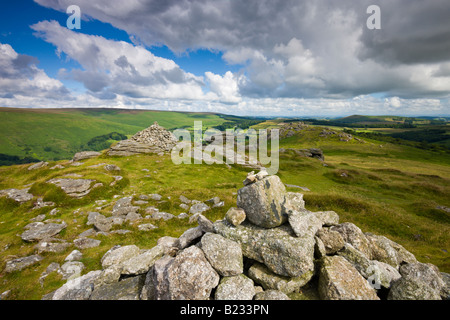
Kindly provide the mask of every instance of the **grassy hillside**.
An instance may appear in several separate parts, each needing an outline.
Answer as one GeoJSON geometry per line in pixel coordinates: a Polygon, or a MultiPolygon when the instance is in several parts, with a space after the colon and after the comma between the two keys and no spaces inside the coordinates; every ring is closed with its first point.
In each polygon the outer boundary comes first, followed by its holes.
{"type": "Polygon", "coordinates": [[[193,126],[193,120],[202,120],[204,126],[210,127],[222,124],[225,120],[214,114],[132,110],[106,109],[20,109],[0,108],[0,117],[2,121],[0,128],[0,154],[24,157],[27,156],[41,160],[59,160],[72,158],[73,154],[84,149],[90,149],[85,145],[93,138],[115,132],[126,135],[132,135],[141,130],[148,127],[156,121],[165,128],[170,129],[193,126]]]}
{"type": "MultiPolygon", "coordinates": [[[[450,246],[450,214],[437,206],[450,207],[450,155],[434,152],[425,152],[420,149],[368,139],[364,143],[354,140],[342,141],[335,135],[324,137],[320,135],[323,128],[310,126],[295,135],[280,141],[280,147],[296,149],[318,147],[324,151],[325,163],[316,159],[300,157],[291,150],[281,154],[279,175],[284,183],[307,187],[311,191],[303,192],[307,208],[313,211],[334,210],[341,216],[341,222],[353,222],[364,231],[383,235],[399,243],[416,255],[419,261],[433,263],[445,272],[450,272],[450,260],[448,254],[450,246]]],[[[97,211],[108,217],[117,198],[134,194],[135,200],[142,194],[158,193],[163,196],[162,201],[150,200],[148,204],[140,206],[139,212],[145,217],[145,207],[153,205],[164,211],[177,215],[184,211],[180,206],[179,195],[204,201],[218,195],[225,202],[225,206],[207,211],[204,215],[213,221],[222,218],[228,209],[236,204],[236,193],[249,170],[236,165],[228,167],[221,165],[173,165],[170,156],[144,155],[125,157],[110,157],[103,155],[98,158],[86,160],[82,166],[74,167],[66,161],[51,161],[48,167],[34,171],[27,171],[28,165],[18,165],[0,168],[0,189],[31,187],[30,192],[36,197],[43,197],[45,201],[54,201],[60,213],[50,217],[51,206],[33,210],[33,202],[20,205],[4,197],[0,197],[0,292],[11,290],[10,299],[38,299],[65,283],[58,274],[52,274],[40,286],[38,279],[50,263],[56,262],[62,265],[65,257],[76,247],[72,246],[61,253],[43,253],[44,260],[32,267],[8,275],[3,272],[6,260],[33,254],[35,244],[25,243],[19,236],[31,219],[45,213],[47,219],[60,219],[67,223],[67,228],[58,236],[70,243],[82,232],[93,227],[86,225],[88,212],[97,211]],[[94,179],[104,184],[82,199],[71,199],[58,188],[45,181],[68,174],[78,174],[87,179],[94,179]],[[125,177],[114,186],[109,185],[117,174],[105,171],[102,166],[93,169],[89,166],[103,163],[115,164],[121,168],[120,175],[125,177]],[[55,164],[64,165],[64,169],[49,170],[55,164]],[[97,200],[106,200],[100,209],[97,200]]],[[[159,227],[151,231],[138,231],[135,222],[113,227],[133,231],[127,234],[97,235],[95,239],[102,240],[99,247],[83,250],[83,262],[86,267],[82,274],[101,268],[100,260],[104,253],[115,245],[135,244],[146,250],[155,245],[158,238],[165,236],[178,237],[187,229],[197,225],[186,220],[173,219],[168,221],[145,219],[139,223],[151,223],[159,227]]],[[[99,120],[111,123],[113,118],[120,119],[120,113],[97,115],[99,120]]],[[[186,126],[192,126],[195,117],[191,116],[190,120],[184,119],[186,126]]],[[[278,121],[268,121],[267,126],[278,126],[278,121]]],[[[288,188],[289,191],[300,192],[298,188],[288,188]]],[[[221,120],[213,117],[210,122],[221,120]]],[[[120,122],[129,126],[126,120],[120,122]]],[[[124,118],[133,116],[126,113],[124,118]]],[[[256,126],[264,127],[263,123],[256,126]]]]}

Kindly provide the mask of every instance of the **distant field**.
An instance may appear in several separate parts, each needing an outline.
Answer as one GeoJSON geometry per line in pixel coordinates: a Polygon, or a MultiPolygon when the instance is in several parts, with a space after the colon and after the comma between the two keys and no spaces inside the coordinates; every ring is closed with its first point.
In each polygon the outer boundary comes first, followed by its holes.
{"type": "MultiPolygon", "coordinates": [[[[323,127],[309,126],[291,137],[280,140],[280,147],[287,149],[320,148],[324,151],[325,161],[300,156],[292,150],[280,154],[280,167],[277,175],[287,184],[307,187],[310,191],[303,192],[307,210],[315,211],[335,210],[339,215],[341,222],[353,222],[364,231],[383,235],[399,243],[414,254],[419,261],[434,263],[442,272],[450,272],[450,213],[440,208],[450,206],[450,154],[372,139],[341,141],[337,135],[320,136],[323,127]]],[[[72,243],[81,233],[93,227],[86,224],[88,212],[95,211],[109,217],[117,195],[123,196],[147,194],[157,193],[163,196],[163,201],[152,201],[140,207],[139,212],[144,217],[147,205],[156,206],[162,211],[177,215],[185,211],[180,206],[179,195],[203,201],[217,196],[226,203],[224,207],[214,208],[204,213],[212,221],[223,218],[229,208],[236,205],[237,192],[250,169],[235,165],[176,165],[171,160],[170,155],[160,156],[154,154],[125,157],[110,157],[104,154],[97,158],[86,160],[84,165],[74,167],[67,161],[50,161],[49,166],[35,171],[29,171],[27,164],[0,167],[0,189],[31,187],[30,192],[36,197],[43,197],[43,201],[54,201],[59,211],[56,216],[49,216],[52,206],[32,210],[34,200],[20,205],[4,197],[0,198],[0,248],[4,248],[0,256],[0,292],[11,290],[10,299],[37,299],[61,286],[65,281],[54,272],[40,287],[38,278],[53,261],[62,265],[66,256],[73,250],[73,246],[60,253],[47,253],[44,260],[35,266],[8,275],[2,271],[7,257],[23,257],[33,253],[35,244],[24,242],[19,236],[31,219],[45,213],[49,219],[62,219],[68,226],[58,237],[72,243]],[[60,189],[48,183],[49,179],[64,176],[68,174],[78,174],[87,179],[94,179],[104,184],[82,199],[71,199],[60,189]],[[113,175],[102,168],[101,163],[115,164],[121,168],[120,174],[124,179],[112,187],[113,175]],[[99,209],[96,200],[106,200],[107,205],[99,209]],[[63,165],[65,169],[49,170],[55,164],[63,165]],[[91,165],[101,165],[95,168],[91,165]]],[[[134,223],[128,223],[113,228],[133,231],[127,234],[96,235],[96,239],[101,240],[100,246],[83,250],[84,275],[90,271],[101,269],[100,258],[114,245],[134,244],[143,249],[151,249],[162,236],[179,237],[184,231],[198,224],[187,220],[172,219],[167,221],[146,220],[159,227],[151,231],[139,231],[134,223]]],[[[112,120],[121,115],[117,113],[94,115],[79,114],[82,119],[118,124],[112,120]]],[[[203,115],[175,115],[174,119],[187,125],[194,119],[202,119],[203,115]]],[[[254,126],[261,128],[275,126],[284,120],[275,120],[261,123],[254,126]]],[[[210,115],[205,115],[211,123],[220,122],[221,118],[210,115]]],[[[136,128],[128,120],[124,120],[120,125],[136,128]]],[[[171,120],[166,113],[160,117],[162,125],[164,120],[171,120]]],[[[289,187],[287,191],[300,192],[299,188],[289,187]]],[[[125,118],[132,117],[133,113],[126,112],[125,118]]]]}
{"type": "Polygon", "coordinates": [[[24,157],[29,156],[41,160],[58,160],[71,158],[73,154],[81,150],[88,141],[95,137],[108,134],[112,132],[116,132],[130,136],[141,130],[150,126],[156,121],[165,128],[172,129],[185,127],[189,128],[194,125],[194,121],[199,120],[203,121],[203,126],[210,127],[222,124],[225,120],[216,114],[129,110],[109,109],[18,109],[0,108],[0,118],[2,122],[0,129],[0,153],[24,157]]]}

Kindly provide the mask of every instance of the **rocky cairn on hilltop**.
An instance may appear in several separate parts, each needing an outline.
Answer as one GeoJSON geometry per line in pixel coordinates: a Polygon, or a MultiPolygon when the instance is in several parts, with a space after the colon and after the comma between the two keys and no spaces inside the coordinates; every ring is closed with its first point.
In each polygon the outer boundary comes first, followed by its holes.
{"type": "Polygon", "coordinates": [[[162,153],[170,151],[174,147],[178,140],[176,138],[172,133],[161,126],[155,121],[153,125],[137,133],[129,139],[120,141],[108,150],[107,154],[111,156],[127,156],[136,154],[157,153],[162,153]]]}
{"type": "Polygon", "coordinates": [[[102,270],[92,271],[80,277],[71,279],[59,289],[44,297],[45,299],[104,300],[126,299],[145,300],[213,299],[222,300],[260,300],[289,299],[288,294],[301,291],[305,286],[313,284],[321,299],[349,300],[410,299],[437,299],[448,298],[447,274],[441,274],[436,266],[418,262],[414,256],[403,247],[385,237],[363,232],[353,223],[339,223],[339,216],[333,211],[312,212],[307,210],[301,193],[288,192],[278,176],[270,176],[264,171],[248,175],[237,195],[237,206],[229,209],[224,219],[213,223],[200,213],[198,217],[198,226],[187,230],[179,238],[161,237],[156,246],[148,250],[141,250],[135,245],[113,247],[101,258],[102,270]]]}

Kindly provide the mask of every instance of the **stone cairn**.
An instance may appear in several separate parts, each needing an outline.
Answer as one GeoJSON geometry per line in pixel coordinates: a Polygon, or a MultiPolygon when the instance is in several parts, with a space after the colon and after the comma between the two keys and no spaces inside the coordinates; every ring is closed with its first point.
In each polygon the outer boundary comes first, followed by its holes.
{"type": "Polygon", "coordinates": [[[156,121],[150,127],[139,132],[129,139],[120,141],[120,142],[110,148],[107,153],[111,156],[127,156],[135,154],[150,153],[162,153],[170,151],[174,147],[177,142],[176,138],[172,133],[161,126],[156,121]]]}
{"type": "Polygon", "coordinates": [[[308,284],[315,285],[321,299],[351,300],[408,299],[448,299],[448,275],[440,272],[436,266],[418,262],[414,256],[403,247],[385,237],[363,232],[353,223],[339,223],[339,216],[333,211],[313,212],[306,210],[302,193],[288,192],[278,176],[269,176],[264,170],[256,174],[249,173],[237,195],[237,206],[229,209],[224,219],[213,223],[202,215],[198,215],[198,226],[187,230],[179,238],[161,237],[156,246],[148,250],[141,250],[134,245],[112,247],[101,259],[102,270],[92,271],[80,277],[69,279],[67,283],[43,298],[57,300],[71,299],[112,300],[120,299],[165,300],[202,300],[206,299],[229,300],[288,300],[288,294],[301,291],[308,284]]]}

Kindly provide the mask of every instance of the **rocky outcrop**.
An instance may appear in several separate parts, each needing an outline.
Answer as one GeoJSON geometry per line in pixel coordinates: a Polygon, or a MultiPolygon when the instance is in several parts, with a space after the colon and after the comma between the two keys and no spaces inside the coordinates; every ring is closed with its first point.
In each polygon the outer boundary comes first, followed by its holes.
{"type": "Polygon", "coordinates": [[[158,153],[171,151],[170,150],[174,147],[177,142],[176,137],[171,132],[160,126],[156,122],[148,128],[135,134],[134,136],[129,139],[118,142],[117,144],[111,147],[107,154],[111,156],[127,156],[135,154],[158,153]]]}
{"type": "Polygon", "coordinates": [[[38,241],[50,238],[58,234],[68,226],[64,223],[61,224],[51,223],[35,222],[30,224],[25,227],[27,230],[20,235],[23,241],[29,242],[38,241]]]}
{"type": "Polygon", "coordinates": [[[25,188],[27,189],[20,189],[22,190],[16,189],[12,189],[0,190],[0,197],[2,196],[6,196],[11,199],[17,202],[22,203],[29,201],[33,199],[33,195],[29,193],[28,192],[30,188],[25,188]]]}
{"type": "MultiPolygon", "coordinates": [[[[241,300],[258,300],[289,299],[288,294],[302,292],[304,288],[313,288],[321,299],[345,300],[414,299],[439,299],[448,297],[448,284],[435,266],[418,262],[413,255],[400,245],[384,237],[364,232],[352,223],[339,223],[339,216],[333,211],[313,212],[306,210],[302,194],[286,192],[283,184],[278,177],[251,173],[238,193],[237,208],[231,208],[227,213],[225,219],[212,222],[199,212],[194,216],[199,225],[185,231],[179,238],[163,237],[157,241],[157,245],[148,250],[143,250],[134,245],[112,247],[101,259],[102,269],[80,277],[76,287],[72,279],[54,293],[53,299],[134,299],[169,300],[173,299],[200,300],[212,299],[241,300]]],[[[117,215],[123,215],[135,210],[132,205],[132,197],[118,199],[112,211],[117,215]]],[[[99,218],[99,214],[90,214],[92,225],[99,218]]],[[[189,199],[182,197],[181,201],[189,203],[189,199]]]]}
{"type": "Polygon", "coordinates": [[[72,160],[74,162],[80,161],[82,160],[94,158],[100,156],[101,154],[100,152],[92,151],[83,151],[75,154],[72,160]]]}
{"type": "Polygon", "coordinates": [[[80,198],[85,196],[90,193],[93,187],[92,184],[96,180],[84,179],[72,179],[68,178],[64,179],[60,179],[56,178],[57,179],[52,179],[47,182],[56,185],[62,189],[67,195],[76,198],[80,198]]]}

